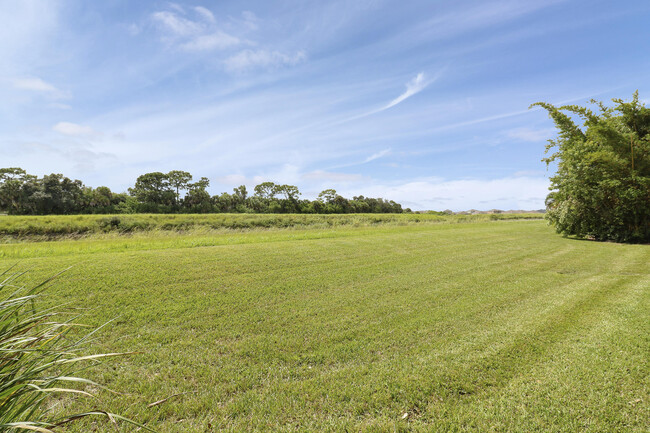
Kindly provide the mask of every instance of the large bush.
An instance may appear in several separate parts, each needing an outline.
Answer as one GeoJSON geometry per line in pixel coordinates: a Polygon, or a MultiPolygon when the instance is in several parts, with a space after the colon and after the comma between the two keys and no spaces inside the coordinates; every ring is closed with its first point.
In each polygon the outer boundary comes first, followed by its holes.
{"type": "Polygon", "coordinates": [[[609,107],[599,101],[591,101],[595,109],[573,105],[557,107],[547,103],[532,104],[546,108],[559,131],[557,139],[549,141],[545,151],[551,155],[543,160],[548,164],[557,162],[557,172],[551,179],[551,192],[547,198],[547,217],[559,233],[602,240],[610,240],[622,242],[650,242],[650,109],[639,102],[637,91],[630,102],[614,99],[614,106],[609,107]],[[576,124],[576,120],[581,120],[581,125],[576,124]]]}

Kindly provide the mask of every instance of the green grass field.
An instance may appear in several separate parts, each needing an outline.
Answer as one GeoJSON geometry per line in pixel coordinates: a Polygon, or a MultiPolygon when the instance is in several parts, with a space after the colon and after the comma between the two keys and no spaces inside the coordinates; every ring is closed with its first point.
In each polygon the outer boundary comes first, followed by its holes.
{"type": "MultiPolygon", "coordinates": [[[[30,270],[23,282],[35,282],[71,266],[45,293],[48,305],[67,304],[67,309],[85,308],[82,322],[94,326],[116,319],[99,333],[93,352],[137,351],[141,353],[92,366],[85,374],[123,395],[98,391],[99,402],[75,403],[65,398],[51,403],[54,412],[104,407],[164,432],[265,431],[577,432],[648,432],[650,416],[650,246],[579,241],[558,236],[542,220],[489,221],[462,224],[392,224],[237,231],[144,232],[129,236],[95,235],[76,240],[0,244],[0,266],[30,270]],[[172,396],[169,400],[150,408],[149,404],[172,396]]],[[[112,428],[103,420],[73,424],[67,431],[108,431],[112,428]]]]}

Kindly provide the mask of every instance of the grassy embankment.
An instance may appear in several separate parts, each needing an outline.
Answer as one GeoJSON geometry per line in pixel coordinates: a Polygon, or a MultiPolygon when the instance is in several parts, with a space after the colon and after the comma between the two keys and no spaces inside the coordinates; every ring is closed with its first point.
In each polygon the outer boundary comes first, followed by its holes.
{"type": "MultiPolygon", "coordinates": [[[[126,394],[99,393],[103,406],[165,432],[244,431],[557,431],[647,431],[650,414],[650,248],[646,245],[624,245],[571,240],[558,236],[542,221],[511,221],[464,224],[386,224],[374,227],[303,228],[291,230],[177,234],[154,232],[125,237],[91,236],[83,240],[4,244],[0,267],[19,262],[19,267],[33,269],[26,277],[34,281],[73,265],[46,294],[49,303],[91,308],[84,322],[95,326],[115,317],[119,318],[100,334],[95,350],[106,352],[135,350],[143,353],[94,367],[89,371],[98,381],[126,394]],[[176,395],[153,408],[147,404],[176,395]]],[[[90,431],[84,420],[69,431],[90,431]]],[[[71,403],[62,399],[54,410],[71,403]]]]}
{"type": "Polygon", "coordinates": [[[410,214],[332,214],[328,215],[318,214],[149,214],[115,215],[15,216],[0,216],[0,234],[7,242],[11,239],[28,239],[109,233],[121,234],[154,231],[179,231],[234,230],[292,228],[324,228],[344,226],[370,226],[388,224],[457,223],[498,220],[523,219],[542,219],[544,214],[534,213],[516,214],[464,215],[410,214]]]}

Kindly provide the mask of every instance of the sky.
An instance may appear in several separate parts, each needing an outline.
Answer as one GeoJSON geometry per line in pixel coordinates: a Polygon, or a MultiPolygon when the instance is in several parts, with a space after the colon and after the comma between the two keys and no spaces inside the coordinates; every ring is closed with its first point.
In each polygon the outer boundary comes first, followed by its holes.
{"type": "Polygon", "coordinates": [[[546,141],[556,135],[545,111],[527,108],[534,102],[584,104],[592,98],[608,101],[617,96],[628,100],[637,88],[643,101],[650,101],[650,3],[646,0],[613,2],[609,0],[437,0],[259,1],[0,0],[0,167],[22,167],[32,174],[62,173],[94,187],[105,185],[118,192],[126,191],[143,172],[182,170],[210,180],[213,195],[245,183],[250,190],[263,180],[297,185],[305,198],[314,199],[322,189],[333,188],[346,198],[358,195],[391,199],[415,210],[542,209],[553,169],[542,162],[546,141]]]}

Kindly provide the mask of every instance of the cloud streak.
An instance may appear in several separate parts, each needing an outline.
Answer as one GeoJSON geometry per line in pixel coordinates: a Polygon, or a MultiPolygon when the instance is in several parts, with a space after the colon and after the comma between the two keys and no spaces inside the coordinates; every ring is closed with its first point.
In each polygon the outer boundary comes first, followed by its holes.
{"type": "Polygon", "coordinates": [[[397,105],[402,102],[425,89],[431,82],[426,81],[424,72],[420,72],[411,80],[406,84],[406,90],[400,95],[396,98],[391,101],[384,107],[378,110],[378,112],[385,110],[397,105]]]}
{"type": "Polygon", "coordinates": [[[14,88],[19,90],[32,92],[42,94],[55,99],[65,99],[70,98],[70,94],[61,90],[52,84],[38,77],[20,77],[9,81],[11,81],[14,88]]]}
{"type": "Polygon", "coordinates": [[[292,55],[290,55],[276,51],[260,50],[244,50],[235,55],[228,58],[224,62],[226,70],[233,73],[243,72],[259,68],[279,68],[285,66],[294,66],[306,60],[306,55],[302,50],[292,55]]]}
{"type": "Polygon", "coordinates": [[[58,122],[52,129],[54,131],[67,136],[78,137],[87,137],[99,135],[94,129],[88,126],[81,125],[69,122],[58,122]]]}
{"type": "Polygon", "coordinates": [[[373,154],[365,159],[362,163],[363,164],[370,162],[383,157],[390,153],[391,149],[385,149],[381,151],[373,154]]]}
{"type": "Polygon", "coordinates": [[[224,31],[216,26],[216,19],[213,13],[207,8],[200,6],[192,8],[195,18],[186,17],[183,8],[170,6],[173,10],[158,11],[151,14],[151,18],[162,34],[162,40],[176,45],[181,49],[187,51],[201,51],[222,50],[240,45],[244,42],[241,39],[224,31]]]}
{"type": "Polygon", "coordinates": [[[335,123],[337,125],[351,121],[361,119],[387,110],[401,103],[407,99],[424,90],[424,89],[438,78],[438,75],[432,79],[427,80],[424,72],[420,72],[412,79],[406,83],[406,90],[401,94],[382,107],[357,115],[349,117],[335,123]]]}

